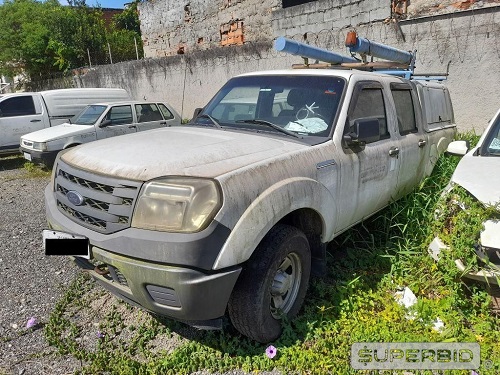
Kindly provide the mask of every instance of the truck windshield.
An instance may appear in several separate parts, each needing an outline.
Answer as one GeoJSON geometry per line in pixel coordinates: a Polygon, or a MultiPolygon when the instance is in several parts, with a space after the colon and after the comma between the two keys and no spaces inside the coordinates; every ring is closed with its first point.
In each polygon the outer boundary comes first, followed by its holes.
{"type": "Polygon", "coordinates": [[[345,80],[339,77],[323,76],[271,75],[254,76],[236,77],[227,82],[224,86],[194,121],[195,123],[210,126],[214,125],[211,118],[223,127],[239,128],[243,129],[274,132],[290,136],[329,136],[345,86],[345,80]],[[280,132],[277,126],[285,130],[280,132]]]}
{"type": "Polygon", "coordinates": [[[71,119],[71,123],[79,125],[93,125],[100,117],[107,107],[102,105],[90,105],[85,107],[82,111],[71,119]]]}

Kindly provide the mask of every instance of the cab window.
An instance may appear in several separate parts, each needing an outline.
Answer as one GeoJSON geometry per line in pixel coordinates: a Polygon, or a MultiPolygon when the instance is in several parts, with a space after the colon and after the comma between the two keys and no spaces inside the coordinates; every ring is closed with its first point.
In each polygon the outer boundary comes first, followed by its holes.
{"type": "Polygon", "coordinates": [[[380,139],[385,139],[391,137],[388,131],[387,122],[383,92],[382,88],[369,84],[361,84],[358,89],[353,102],[349,110],[349,125],[352,126],[356,120],[377,120],[379,124],[380,135],[380,139]]]}
{"type": "Polygon", "coordinates": [[[0,116],[5,117],[14,117],[19,116],[32,115],[36,114],[34,102],[32,96],[18,96],[16,97],[10,98],[0,102],[0,116]]]}
{"type": "Polygon", "coordinates": [[[391,91],[395,106],[396,110],[397,119],[399,132],[402,135],[418,132],[417,123],[416,123],[414,103],[412,97],[412,93],[410,89],[402,89],[391,87],[391,91]]]}

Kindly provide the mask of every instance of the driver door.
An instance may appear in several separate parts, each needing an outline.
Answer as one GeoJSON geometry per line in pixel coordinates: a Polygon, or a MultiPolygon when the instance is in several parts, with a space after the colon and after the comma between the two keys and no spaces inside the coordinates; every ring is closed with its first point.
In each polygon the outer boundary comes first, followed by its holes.
{"type": "Polygon", "coordinates": [[[137,128],[133,121],[132,109],[131,105],[118,105],[110,108],[101,121],[101,124],[97,133],[97,139],[102,139],[136,132],[137,128]]]}
{"type": "Polygon", "coordinates": [[[398,141],[391,134],[393,121],[388,105],[389,101],[385,91],[379,82],[361,81],[356,84],[348,111],[348,120],[345,126],[344,134],[348,134],[356,120],[378,120],[380,139],[371,141],[360,147],[348,147],[344,144],[340,174],[340,198],[338,206],[339,210],[337,231],[341,231],[363,220],[387,205],[392,199],[397,188],[399,155],[398,141]]]}

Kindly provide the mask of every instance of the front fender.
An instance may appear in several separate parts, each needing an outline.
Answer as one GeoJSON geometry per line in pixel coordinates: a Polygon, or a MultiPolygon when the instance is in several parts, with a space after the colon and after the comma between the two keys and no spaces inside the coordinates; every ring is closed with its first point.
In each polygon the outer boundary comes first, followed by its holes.
{"type": "Polygon", "coordinates": [[[319,182],[309,178],[296,177],[284,180],[273,185],[260,194],[257,198],[245,211],[231,232],[213,266],[214,270],[221,269],[239,264],[249,259],[256,247],[272,227],[288,214],[299,209],[306,208],[314,210],[320,215],[323,224],[322,233],[322,238],[330,239],[333,234],[336,209],[335,201],[329,191],[319,182]]]}

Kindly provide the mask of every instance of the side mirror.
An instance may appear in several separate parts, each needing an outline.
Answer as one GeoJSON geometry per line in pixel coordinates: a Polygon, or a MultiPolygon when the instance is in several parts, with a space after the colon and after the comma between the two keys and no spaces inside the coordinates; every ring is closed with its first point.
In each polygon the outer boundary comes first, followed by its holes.
{"type": "Polygon", "coordinates": [[[380,140],[380,128],[378,119],[357,119],[351,127],[352,131],[344,135],[343,139],[349,147],[356,146],[362,146],[367,143],[375,142],[380,140]]]}
{"type": "Polygon", "coordinates": [[[108,126],[111,125],[112,121],[108,119],[106,119],[102,121],[101,122],[99,126],[99,127],[103,128],[108,126]]]}
{"type": "Polygon", "coordinates": [[[463,156],[469,151],[470,145],[468,141],[452,141],[448,146],[446,152],[449,154],[456,156],[463,156]]]}
{"type": "Polygon", "coordinates": [[[203,109],[204,108],[197,108],[194,110],[193,119],[195,119],[196,118],[203,109]]]}

